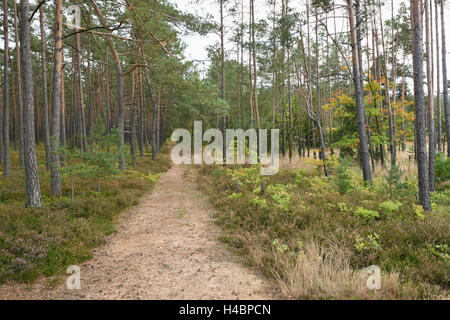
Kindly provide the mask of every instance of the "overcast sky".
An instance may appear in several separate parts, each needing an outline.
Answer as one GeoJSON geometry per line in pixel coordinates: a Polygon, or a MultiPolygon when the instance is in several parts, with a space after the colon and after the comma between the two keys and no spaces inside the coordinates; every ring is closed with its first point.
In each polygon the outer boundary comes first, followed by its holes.
{"type": "MultiPolygon", "coordinates": [[[[205,36],[195,35],[189,35],[183,38],[187,45],[186,56],[187,59],[197,61],[197,65],[204,70],[208,67],[207,47],[219,42],[219,34],[210,34],[205,36]]],[[[203,17],[211,14],[216,22],[220,22],[220,13],[219,0],[169,0],[182,11],[187,12],[203,17]]],[[[230,7],[237,6],[240,11],[241,0],[225,0],[225,23],[226,39],[231,35],[231,28],[235,26],[228,11],[230,7]]],[[[255,10],[256,20],[267,19],[271,14],[273,6],[267,4],[267,0],[255,0],[255,10]]],[[[348,20],[346,11],[340,8],[337,13],[337,28],[338,32],[345,31],[348,29],[348,20]]],[[[305,12],[305,7],[306,0],[290,0],[289,5],[294,8],[299,12],[305,12]]],[[[387,5],[383,6],[383,18],[389,19],[392,15],[390,1],[386,0],[387,5]]],[[[448,64],[450,64],[450,23],[446,23],[446,28],[448,56],[448,64]]],[[[226,40],[226,50],[232,58],[235,52],[232,42],[226,40]]],[[[244,0],[244,19],[248,20],[248,15],[249,0],[244,0]]],[[[409,5],[409,0],[395,0],[394,10],[396,15],[401,2],[405,2],[409,5]]],[[[449,14],[450,10],[450,1],[446,2],[446,18],[449,14]]],[[[333,21],[329,21],[329,28],[330,32],[334,32],[334,26],[333,21]]],[[[279,13],[281,0],[277,0],[277,12],[279,13]]],[[[37,2],[37,0],[30,0],[33,7],[37,2]]],[[[38,19],[34,18],[33,24],[38,25],[38,19]]],[[[336,3],[342,5],[346,2],[342,0],[336,3]]],[[[3,49],[3,41],[0,41],[0,48],[3,49]]],[[[9,44],[14,48],[14,43],[9,44]]]]}
{"type": "MultiPolygon", "coordinates": [[[[210,34],[206,36],[193,35],[186,37],[185,39],[187,46],[186,57],[190,60],[206,61],[202,64],[204,69],[208,66],[207,58],[207,46],[212,45],[220,40],[218,34],[210,34]]],[[[220,9],[218,0],[169,0],[173,3],[181,10],[200,16],[205,16],[208,14],[213,15],[216,22],[220,22],[220,9]]],[[[256,20],[265,19],[272,13],[272,6],[267,4],[267,0],[255,0],[255,12],[256,20]]],[[[337,25],[338,32],[347,30],[348,19],[342,15],[347,12],[341,10],[336,14],[341,17],[338,21],[337,25]]],[[[291,0],[289,5],[295,8],[299,12],[305,12],[305,0],[291,0]]],[[[390,1],[387,1],[387,5],[383,7],[383,18],[390,19],[392,13],[390,1]]],[[[450,23],[446,23],[446,28],[448,56],[448,60],[450,65],[450,23]]],[[[404,1],[394,0],[394,14],[396,15],[400,5],[403,1],[409,6],[409,0],[404,1]]],[[[225,18],[225,26],[229,29],[234,26],[231,16],[229,16],[225,18]]],[[[240,4],[240,0],[228,0],[226,7],[229,8],[238,3],[240,4]]],[[[244,6],[245,14],[244,19],[248,19],[248,0],[244,0],[244,6]]],[[[230,43],[225,47],[230,53],[234,49],[230,43]]],[[[446,5],[446,17],[450,11],[450,1],[446,5]]],[[[329,20],[329,28],[332,33],[334,29],[334,25],[329,20]]],[[[280,0],[277,0],[277,10],[280,11],[280,0]]],[[[342,0],[336,4],[343,4],[346,2],[342,0]]],[[[232,33],[228,32],[228,37],[232,33]]],[[[229,15],[226,11],[225,16],[229,15]]]]}

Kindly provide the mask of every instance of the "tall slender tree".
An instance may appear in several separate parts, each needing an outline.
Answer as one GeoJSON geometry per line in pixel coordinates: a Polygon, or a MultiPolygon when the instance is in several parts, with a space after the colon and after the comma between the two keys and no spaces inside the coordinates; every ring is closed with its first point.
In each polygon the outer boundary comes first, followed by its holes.
{"type": "Polygon", "coordinates": [[[54,35],[54,56],[53,79],[52,104],[52,117],[51,140],[51,183],[52,193],[57,196],[61,196],[60,159],[59,149],[60,143],[61,121],[62,97],[62,87],[63,75],[62,66],[63,52],[62,33],[63,23],[62,12],[63,8],[62,0],[55,0],[55,12],[54,35]]]}
{"type": "Polygon", "coordinates": [[[41,5],[39,9],[40,13],[40,21],[41,43],[41,53],[42,77],[42,84],[43,100],[43,104],[44,136],[44,140],[46,156],[46,165],[47,169],[50,169],[50,155],[51,151],[50,140],[49,115],[48,95],[47,74],[46,51],[46,40],[44,19],[45,19],[44,11],[44,7],[41,5]]]}
{"type": "Polygon", "coordinates": [[[24,168],[24,146],[23,113],[23,90],[21,78],[22,78],[21,73],[22,75],[21,68],[22,68],[21,63],[21,58],[19,36],[19,22],[17,6],[17,2],[18,1],[14,0],[14,12],[15,46],[15,51],[17,70],[16,69],[17,74],[18,84],[17,98],[18,106],[18,112],[19,134],[19,162],[20,168],[24,168]]]}
{"type": "Polygon", "coordinates": [[[3,160],[4,168],[3,172],[5,177],[9,177],[11,173],[10,158],[10,147],[9,124],[10,121],[9,116],[10,112],[9,93],[9,28],[8,11],[7,0],[3,0],[3,12],[4,21],[3,19],[4,41],[4,70],[3,77],[4,75],[3,88],[3,106],[4,110],[3,115],[3,160]]]}
{"type": "Polygon", "coordinates": [[[426,26],[425,30],[426,34],[426,53],[427,75],[428,104],[428,117],[429,153],[428,163],[429,167],[429,177],[430,191],[434,191],[435,183],[434,175],[435,159],[435,130],[434,107],[434,98],[433,75],[433,49],[433,43],[432,45],[433,40],[431,36],[432,30],[431,26],[432,26],[431,18],[430,17],[431,13],[429,3],[433,0],[425,0],[424,6],[425,10],[425,20],[426,26]]]}
{"type": "Polygon", "coordinates": [[[445,118],[446,133],[447,143],[447,157],[450,157],[450,115],[448,97],[448,89],[449,83],[448,85],[447,70],[447,51],[446,46],[445,13],[445,9],[444,0],[440,0],[441,2],[441,26],[442,48],[442,61],[443,83],[443,103],[445,118]]]}
{"type": "Polygon", "coordinates": [[[30,7],[29,0],[21,0],[20,13],[20,32],[21,52],[22,78],[24,113],[23,117],[24,127],[24,153],[25,175],[25,179],[27,199],[27,206],[36,208],[40,207],[42,203],[38,168],[37,161],[35,140],[35,127],[34,118],[33,75],[31,51],[31,43],[30,24],[29,20],[30,14],[30,7]]]}
{"type": "Polygon", "coordinates": [[[358,131],[360,148],[361,164],[363,172],[364,181],[371,183],[372,179],[370,167],[368,148],[365,127],[365,110],[363,92],[360,77],[360,71],[361,64],[359,60],[357,32],[356,28],[361,26],[356,26],[355,20],[353,0],[347,0],[347,6],[349,18],[352,48],[353,72],[353,77],[355,92],[357,115],[358,131]]]}
{"type": "MultiPolygon", "coordinates": [[[[125,114],[126,105],[125,104],[124,88],[123,73],[120,58],[110,34],[107,34],[106,38],[108,45],[112,54],[116,70],[117,85],[118,101],[119,111],[118,113],[117,128],[119,132],[119,137],[118,146],[121,153],[121,157],[119,166],[120,170],[126,170],[126,159],[124,151],[125,141],[124,136],[125,114]]],[[[101,24],[104,28],[108,29],[108,26],[100,10],[96,4],[94,0],[90,0],[96,14],[101,24]]]]}
{"type": "Polygon", "coordinates": [[[132,166],[136,166],[136,152],[137,148],[136,141],[137,138],[136,127],[136,79],[135,81],[136,75],[134,70],[132,73],[132,86],[131,91],[132,89],[131,98],[130,121],[130,153],[132,164],[132,166]]]}
{"type": "Polygon", "coordinates": [[[436,52],[436,60],[437,64],[436,68],[437,80],[437,102],[436,106],[437,112],[437,139],[438,151],[441,152],[442,150],[442,119],[441,96],[441,91],[440,87],[441,87],[440,79],[441,75],[440,64],[440,51],[439,28],[439,13],[438,0],[434,0],[435,8],[435,18],[436,52]]]}
{"type": "Polygon", "coordinates": [[[426,141],[426,118],[425,103],[423,83],[423,62],[424,58],[423,53],[423,42],[422,37],[423,31],[422,10],[423,6],[421,0],[411,0],[411,4],[413,37],[413,57],[414,79],[414,94],[415,104],[416,122],[415,126],[416,132],[416,147],[418,166],[419,199],[421,204],[425,210],[430,211],[431,209],[428,169],[426,141]]]}

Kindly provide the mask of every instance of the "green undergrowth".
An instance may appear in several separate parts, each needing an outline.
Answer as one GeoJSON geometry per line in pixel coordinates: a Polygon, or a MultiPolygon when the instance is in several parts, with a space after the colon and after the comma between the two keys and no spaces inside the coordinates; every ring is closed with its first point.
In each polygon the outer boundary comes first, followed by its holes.
{"type": "Polygon", "coordinates": [[[406,177],[398,168],[394,168],[385,176],[377,175],[372,186],[363,183],[358,167],[347,162],[340,162],[330,171],[334,174],[328,179],[319,174],[317,170],[281,170],[276,176],[262,178],[258,167],[241,167],[203,166],[199,171],[202,186],[218,209],[216,221],[224,230],[223,240],[236,252],[243,255],[248,263],[258,269],[265,275],[277,280],[283,293],[288,297],[304,299],[418,299],[448,296],[450,266],[449,262],[450,228],[449,224],[450,194],[446,182],[442,181],[432,196],[434,212],[424,212],[418,204],[416,176],[406,177]],[[369,290],[366,285],[367,275],[363,270],[372,265],[380,266],[382,274],[382,290],[369,290]]]}
{"type": "MultiPolygon", "coordinates": [[[[63,272],[68,265],[77,264],[92,258],[93,249],[105,243],[107,236],[116,232],[115,225],[120,214],[125,209],[138,203],[141,196],[149,191],[155,186],[160,175],[170,168],[169,145],[162,148],[157,161],[152,161],[151,154],[146,152],[142,158],[138,158],[135,168],[128,163],[126,171],[106,177],[101,178],[101,189],[98,193],[98,177],[94,175],[73,175],[74,197],[72,202],[72,189],[69,177],[63,174],[62,187],[63,196],[59,198],[51,197],[50,174],[45,168],[45,154],[42,146],[38,148],[38,157],[43,206],[39,209],[26,208],[24,174],[18,167],[13,167],[12,175],[9,179],[0,178],[0,283],[9,280],[24,282],[31,282],[40,276],[49,276],[63,272]]],[[[76,166],[81,160],[76,157],[68,157],[69,166],[76,166]]],[[[12,152],[12,164],[18,164],[18,152],[12,152]]]]}

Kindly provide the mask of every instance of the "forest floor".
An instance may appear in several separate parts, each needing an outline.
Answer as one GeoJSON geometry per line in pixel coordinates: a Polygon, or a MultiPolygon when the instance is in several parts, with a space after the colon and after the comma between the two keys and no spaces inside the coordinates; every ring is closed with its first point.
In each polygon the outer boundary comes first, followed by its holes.
{"type": "Polygon", "coordinates": [[[151,194],[145,195],[141,200],[140,204],[127,211],[122,218],[116,234],[111,235],[106,245],[95,250],[93,259],[79,265],[81,269],[81,290],[68,290],[64,279],[41,279],[32,284],[7,283],[0,286],[0,299],[273,299],[278,295],[273,289],[272,283],[243,265],[240,259],[227,250],[226,245],[219,241],[222,232],[214,222],[212,216],[214,210],[207,197],[198,188],[195,169],[187,167],[174,166],[161,177],[158,184],[151,194]]]}

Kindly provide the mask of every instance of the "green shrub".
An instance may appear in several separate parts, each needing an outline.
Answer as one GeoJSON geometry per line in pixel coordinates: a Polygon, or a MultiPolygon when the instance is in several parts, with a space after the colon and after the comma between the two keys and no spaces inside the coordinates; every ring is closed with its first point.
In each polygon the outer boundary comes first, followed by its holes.
{"type": "Polygon", "coordinates": [[[441,183],[450,180],[450,158],[447,158],[442,152],[438,152],[436,156],[435,163],[435,174],[436,182],[441,183]]]}
{"type": "Polygon", "coordinates": [[[349,212],[349,209],[346,203],[338,203],[337,205],[340,211],[343,212],[349,212]]]}
{"type": "Polygon", "coordinates": [[[443,192],[432,192],[431,195],[431,202],[436,204],[443,205],[450,205],[450,190],[447,190],[443,192]]]}
{"type": "Polygon", "coordinates": [[[361,207],[359,207],[354,211],[354,215],[357,217],[362,218],[366,220],[373,220],[379,218],[380,218],[380,214],[378,212],[370,210],[365,209],[361,207]]]}
{"type": "Polygon", "coordinates": [[[355,240],[355,244],[354,247],[358,253],[362,253],[362,252],[381,249],[381,246],[378,241],[380,237],[375,231],[374,233],[367,236],[366,238],[368,240],[365,240],[365,239],[360,237],[355,240]]]}
{"type": "Polygon", "coordinates": [[[408,185],[406,181],[402,181],[402,179],[404,174],[400,167],[395,165],[390,168],[390,169],[387,176],[385,176],[386,185],[387,185],[389,193],[389,197],[397,196],[406,193],[404,192],[408,189],[408,185]]]}
{"type": "Polygon", "coordinates": [[[340,160],[339,158],[339,164],[336,168],[336,173],[333,181],[335,186],[336,186],[337,190],[341,195],[346,194],[354,190],[354,187],[352,186],[350,173],[349,172],[350,161],[346,159],[341,158],[340,160]]]}
{"type": "Polygon", "coordinates": [[[276,185],[270,185],[267,190],[271,197],[275,202],[276,206],[282,210],[289,212],[292,210],[292,206],[291,202],[292,196],[289,190],[292,189],[292,185],[287,185],[280,184],[276,185]]]}
{"type": "Polygon", "coordinates": [[[385,215],[389,215],[393,213],[398,212],[402,205],[402,203],[400,202],[396,202],[391,200],[387,200],[387,201],[382,202],[379,206],[380,211],[385,215]]]}
{"type": "Polygon", "coordinates": [[[431,247],[431,252],[437,257],[445,261],[448,261],[450,256],[450,248],[447,244],[443,244],[441,245],[436,245],[433,247],[431,247]]]}

